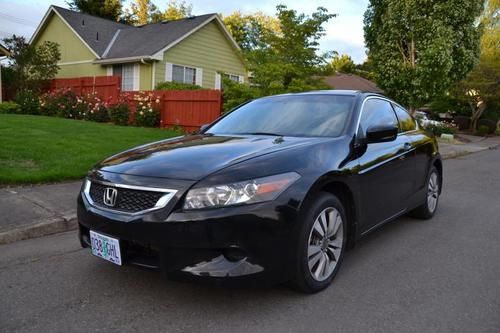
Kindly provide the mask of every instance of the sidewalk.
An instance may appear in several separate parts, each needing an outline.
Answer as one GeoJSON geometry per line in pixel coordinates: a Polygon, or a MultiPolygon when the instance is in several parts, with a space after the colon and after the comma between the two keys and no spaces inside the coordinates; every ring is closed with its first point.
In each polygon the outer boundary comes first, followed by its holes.
{"type": "Polygon", "coordinates": [[[77,225],[76,220],[76,199],[81,186],[81,181],[67,182],[58,184],[0,188],[0,244],[8,243],[20,240],[42,236],[54,233],[76,229],[77,225]]]}
{"type": "Polygon", "coordinates": [[[469,141],[466,143],[449,143],[440,139],[439,140],[439,148],[442,158],[446,159],[458,157],[485,150],[491,149],[495,149],[500,146],[500,136],[490,137],[480,137],[461,134],[457,136],[465,141],[469,141]]]}
{"type": "MultiPolygon", "coordinates": [[[[76,214],[76,199],[79,193],[81,181],[76,181],[57,184],[20,187],[0,188],[0,244],[3,244],[25,239],[43,236],[59,232],[77,229],[76,214]]],[[[444,159],[453,158],[488,149],[494,149],[500,146],[500,137],[485,138],[462,135],[460,136],[470,142],[458,144],[439,142],[441,154],[444,159]]]]}

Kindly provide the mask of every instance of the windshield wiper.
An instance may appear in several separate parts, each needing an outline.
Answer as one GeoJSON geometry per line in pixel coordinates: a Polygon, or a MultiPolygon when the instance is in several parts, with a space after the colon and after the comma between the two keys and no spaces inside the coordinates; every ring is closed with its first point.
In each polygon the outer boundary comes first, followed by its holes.
{"type": "Polygon", "coordinates": [[[280,134],[267,132],[252,132],[248,133],[240,133],[238,134],[245,135],[261,135],[276,136],[281,137],[284,135],[280,134]]]}

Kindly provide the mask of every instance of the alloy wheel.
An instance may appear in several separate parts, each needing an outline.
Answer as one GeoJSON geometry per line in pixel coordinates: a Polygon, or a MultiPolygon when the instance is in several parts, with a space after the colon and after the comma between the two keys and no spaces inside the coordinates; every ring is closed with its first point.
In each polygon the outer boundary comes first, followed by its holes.
{"type": "Polygon", "coordinates": [[[327,207],[316,218],[309,236],[308,249],[308,265],[311,276],[317,281],[323,281],[329,278],[336,267],[343,249],[343,225],[342,216],[336,208],[332,207],[327,207]]]}
{"type": "Polygon", "coordinates": [[[432,213],[434,212],[437,206],[438,199],[439,195],[439,183],[438,176],[436,172],[433,172],[430,177],[429,180],[427,196],[427,202],[429,211],[432,213]]]}

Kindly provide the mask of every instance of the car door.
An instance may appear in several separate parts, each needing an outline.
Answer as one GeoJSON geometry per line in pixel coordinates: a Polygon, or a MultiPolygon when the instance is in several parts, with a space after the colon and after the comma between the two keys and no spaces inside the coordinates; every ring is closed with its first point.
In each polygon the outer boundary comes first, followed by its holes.
{"type": "Polygon", "coordinates": [[[403,108],[394,103],[393,106],[399,121],[401,130],[401,135],[405,136],[407,141],[412,145],[412,149],[413,154],[409,155],[414,159],[415,172],[413,193],[417,192],[427,185],[427,175],[430,165],[430,156],[433,148],[432,143],[427,140],[427,136],[420,131],[414,118],[403,108]]]}
{"type": "MultiPolygon", "coordinates": [[[[409,197],[412,193],[414,184],[414,161],[411,157],[414,153],[414,149],[404,133],[400,133],[394,141],[367,144],[366,151],[358,158],[359,168],[358,174],[360,185],[360,206],[363,217],[361,223],[364,232],[400,213],[406,209],[409,197]]],[[[399,126],[398,120],[390,102],[384,99],[376,97],[368,97],[363,103],[359,122],[358,135],[362,138],[366,137],[366,130],[372,126],[391,125],[399,126]]]]}

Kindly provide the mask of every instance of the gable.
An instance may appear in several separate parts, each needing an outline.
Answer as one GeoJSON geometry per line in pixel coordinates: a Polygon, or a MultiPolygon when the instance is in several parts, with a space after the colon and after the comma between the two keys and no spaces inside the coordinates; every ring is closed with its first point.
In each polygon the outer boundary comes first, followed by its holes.
{"type": "Polygon", "coordinates": [[[217,22],[213,21],[208,24],[165,52],[164,58],[170,59],[175,58],[179,60],[183,59],[189,62],[206,65],[201,67],[207,67],[227,72],[241,73],[245,71],[245,66],[240,53],[234,47],[226,37],[217,22]]]}
{"type": "Polygon", "coordinates": [[[61,19],[57,14],[50,13],[47,21],[37,35],[34,41],[35,45],[39,45],[45,41],[51,41],[59,44],[60,47],[61,57],[60,63],[68,62],[92,60],[96,58],[94,54],[89,49],[65,23],[61,19]]]}

